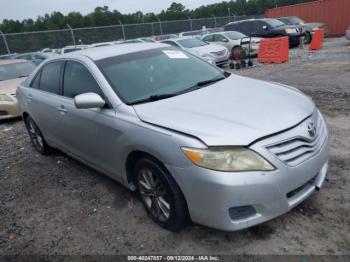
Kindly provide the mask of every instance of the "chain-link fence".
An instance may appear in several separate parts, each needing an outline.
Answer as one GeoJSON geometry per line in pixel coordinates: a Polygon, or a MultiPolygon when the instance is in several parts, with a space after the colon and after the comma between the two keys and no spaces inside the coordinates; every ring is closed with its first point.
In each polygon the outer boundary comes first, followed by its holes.
{"type": "Polygon", "coordinates": [[[258,18],[255,16],[238,16],[214,17],[206,18],[193,19],[189,17],[185,20],[165,21],[160,21],[151,23],[133,24],[122,24],[107,26],[79,28],[71,28],[68,24],[66,29],[29,32],[3,34],[0,30],[0,54],[32,52],[40,50],[44,48],[50,48],[57,49],[68,45],[81,44],[89,44],[101,42],[114,41],[122,39],[127,39],[177,33],[186,31],[199,30],[204,27],[209,28],[215,28],[222,27],[230,22],[252,18],[258,18]]]}

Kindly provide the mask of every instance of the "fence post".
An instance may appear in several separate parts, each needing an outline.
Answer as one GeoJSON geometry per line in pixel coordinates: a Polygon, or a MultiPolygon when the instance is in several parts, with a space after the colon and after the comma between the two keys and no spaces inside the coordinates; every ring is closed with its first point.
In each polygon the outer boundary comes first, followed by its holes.
{"type": "Polygon", "coordinates": [[[214,18],[214,28],[217,28],[217,24],[216,17],[213,13],[212,17],[214,18]]]}
{"type": "Polygon", "coordinates": [[[193,26],[191,17],[188,16],[187,18],[189,19],[190,23],[190,31],[193,31],[193,26]]]}
{"type": "Polygon", "coordinates": [[[6,36],[0,29],[0,34],[2,35],[6,49],[7,53],[10,54],[10,52],[7,41],[6,36]]]}
{"type": "Polygon", "coordinates": [[[69,29],[71,33],[72,38],[74,46],[76,49],[76,44],[74,32],[70,25],[68,23],[67,26],[69,29]]]}
{"type": "Polygon", "coordinates": [[[158,18],[160,17],[156,17],[159,23],[160,27],[160,32],[162,36],[163,34],[162,23],[160,19],[158,18]]]}
{"type": "Polygon", "coordinates": [[[151,25],[152,32],[152,36],[155,36],[154,27],[154,22],[152,22],[151,25]]]}
{"type": "Polygon", "coordinates": [[[230,23],[231,22],[230,11],[230,7],[228,7],[228,22],[230,23]]]}
{"type": "Polygon", "coordinates": [[[120,20],[118,20],[118,21],[122,28],[123,40],[125,40],[126,39],[125,34],[124,26],[120,20]]]}

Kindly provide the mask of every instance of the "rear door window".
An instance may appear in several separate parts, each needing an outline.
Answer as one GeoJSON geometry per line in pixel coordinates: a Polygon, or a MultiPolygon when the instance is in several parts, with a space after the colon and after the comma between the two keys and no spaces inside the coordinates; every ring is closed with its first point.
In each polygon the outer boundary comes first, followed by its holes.
{"type": "Polygon", "coordinates": [[[60,94],[60,81],[61,71],[63,63],[62,61],[56,61],[58,62],[53,62],[48,64],[44,66],[41,73],[40,86],[40,90],[56,94],[60,94]]]}
{"type": "Polygon", "coordinates": [[[68,61],[65,68],[64,72],[63,87],[63,95],[66,97],[73,98],[78,95],[85,93],[91,93],[89,92],[95,93],[103,97],[102,92],[98,84],[94,78],[86,67],[80,63],[72,61],[68,61]]]}

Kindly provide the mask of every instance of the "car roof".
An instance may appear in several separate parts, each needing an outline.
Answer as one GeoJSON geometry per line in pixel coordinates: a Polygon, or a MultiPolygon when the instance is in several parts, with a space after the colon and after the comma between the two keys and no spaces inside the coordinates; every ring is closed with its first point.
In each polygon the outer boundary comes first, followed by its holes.
{"type": "Polygon", "coordinates": [[[169,47],[168,45],[159,43],[125,43],[127,44],[119,45],[102,46],[98,47],[85,49],[65,54],[58,57],[59,58],[75,58],[78,56],[86,56],[95,61],[111,57],[117,56],[143,51],[159,48],[165,47],[169,47]]]}
{"type": "Polygon", "coordinates": [[[241,20],[237,21],[228,23],[228,25],[232,24],[236,24],[249,21],[249,22],[260,21],[265,21],[276,20],[276,18],[257,18],[259,19],[251,18],[253,19],[249,19],[241,20]]]}
{"type": "Polygon", "coordinates": [[[172,41],[176,41],[190,39],[199,39],[192,36],[183,36],[181,37],[172,38],[168,39],[162,41],[170,41],[168,40],[172,41]]]}
{"type": "Polygon", "coordinates": [[[0,65],[15,64],[19,63],[28,62],[27,60],[21,59],[2,59],[4,60],[0,60],[0,65]]]}

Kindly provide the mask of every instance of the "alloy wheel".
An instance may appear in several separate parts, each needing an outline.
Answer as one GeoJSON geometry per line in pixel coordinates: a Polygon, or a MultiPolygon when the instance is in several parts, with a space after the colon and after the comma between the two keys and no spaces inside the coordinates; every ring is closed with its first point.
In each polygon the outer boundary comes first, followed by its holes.
{"type": "Polygon", "coordinates": [[[153,218],[163,223],[169,220],[171,211],[170,200],[169,202],[169,197],[162,182],[149,168],[143,168],[139,171],[138,176],[138,184],[140,193],[143,201],[148,211],[153,218]]]}
{"type": "Polygon", "coordinates": [[[44,141],[40,131],[34,122],[30,119],[28,122],[28,131],[31,139],[35,148],[39,151],[43,151],[44,145],[44,141]]]}

